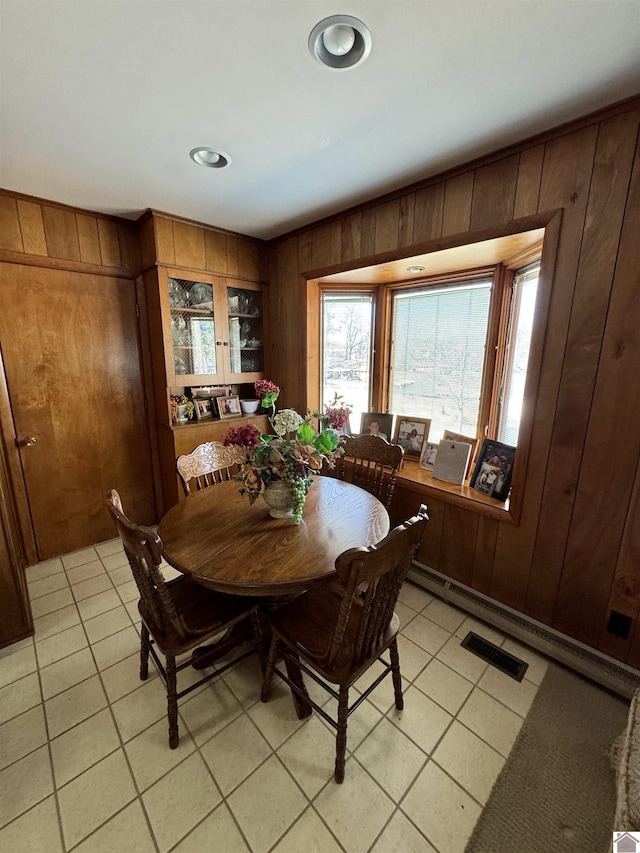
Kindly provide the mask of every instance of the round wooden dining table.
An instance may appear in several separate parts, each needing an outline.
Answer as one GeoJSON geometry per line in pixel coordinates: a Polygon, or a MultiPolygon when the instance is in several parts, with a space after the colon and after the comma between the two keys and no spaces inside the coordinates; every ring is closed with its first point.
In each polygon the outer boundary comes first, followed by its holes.
{"type": "Polygon", "coordinates": [[[317,476],[307,495],[301,524],[296,525],[293,518],[279,519],[270,516],[268,507],[261,497],[251,506],[248,497],[240,494],[238,481],[226,481],[194,493],[171,508],[161,520],[157,531],[163,543],[163,556],[171,566],[204,586],[226,593],[257,596],[279,596],[302,592],[315,580],[334,572],[336,558],[347,549],[378,543],[389,531],[390,523],[387,511],[378,499],[355,485],[326,476],[317,476]]]}

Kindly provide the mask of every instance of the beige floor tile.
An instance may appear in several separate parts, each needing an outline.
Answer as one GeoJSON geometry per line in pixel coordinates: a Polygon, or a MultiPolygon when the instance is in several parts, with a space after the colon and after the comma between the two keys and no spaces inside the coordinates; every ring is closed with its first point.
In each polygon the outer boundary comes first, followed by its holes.
{"type": "Polygon", "coordinates": [[[314,805],[320,816],[345,849],[352,853],[365,853],[369,848],[390,817],[394,810],[393,802],[387,795],[367,774],[354,759],[349,759],[346,764],[344,781],[341,785],[332,782],[325,787],[315,799],[314,805]]]}
{"type": "Polygon", "coordinates": [[[27,649],[33,649],[34,645],[34,639],[31,635],[26,637],[0,649],[0,660],[10,656],[20,651],[27,649]]]}
{"type": "Polygon", "coordinates": [[[115,814],[136,797],[136,791],[122,750],[117,750],[58,790],[59,804],[64,837],[67,848],[74,847],[95,829],[115,814]]]}
{"type": "Polygon", "coordinates": [[[396,603],[394,610],[400,621],[401,628],[406,626],[416,615],[416,611],[398,600],[396,603]]]}
{"type": "Polygon", "coordinates": [[[223,675],[224,681],[245,709],[259,701],[262,683],[262,673],[258,658],[254,656],[246,659],[223,675]]]}
{"type": "MultiPolygon", "coordinates": [[[[369,696],[369,701],[384,714],[395,704],[395,696],[392,678],[390,673],[375,689],[369,696]]],[[[357,699],[357,694],[362,693],[367,689],[384,670],[384,666],[377,660],[358,680],[350,691],[349,700],[350,704],[357,699]]],[[[403,678],[403,690],[408,687],[408,681],[403,678]]],[[[385,658],[388,662],[389,657],[388,653],[385,653],[385,658]]]]}
{"type": "Polygon", "coordinates": [[[224,846],[224,853],[250,853],[249,849],[242,836],[226,804],[221,803],[213,812],[173,849],[172,853],[203,853],[211,848],[212,839],[222,839],[224,846]]]}
{"type": "Polygon", "coordinates": [[[41,704],[0,725],[0,770],[17,761],[47,742],[47,735],[43,710],[41,704]]]}
{"type": "Polygon", "coordinates": [[[48,746],[43,746],[6,768],[0,772],[0,790],[3,794],[0,798],[0,826],[3,826],[47,797],[53,792],[53,781],[48,746]]]}
{"type": "Polygon", "coordinates": [[[166,718],[167,712],[167,704],[166,691],[163,683],[157,678],[144,683],[137,689],[112,704],[113,713],[123,741],[127,742],[154,723],[161,719],[166,718]]]}
{"type": "Polygon", "coordinates": [[[298,720],[290,691],[274,678],[274,682],[269,701],[265,703],[260,702],[253,705],[248,711],[250,716],[260,731],[273,748],[276,749],[304,723],[298,720]]]}
{"type": "Polygon", "coordinates": [[[25,572],[26,578],[28,583],[65,571],[60,558],[55,558],[50,560],[42,562],[36,565],[28,567],[25,572]]]}
{"type": "Polygon", "coordinates": [[[0,849],[9,853],[40,853],[44,851],[48,853],[62,853],[63,848],[61,839],[55,798],[51,796],[32,808],[12,823],[0,830],[0,849]]]}
{"type": "Polygon", "coordinates": [[[93,578],[101,576],[105,574],[105,570],[100,560],[93,561],[67,570],[66,574],[70,584],[74,586],[93,578]]]}
{"type": "Polygon", "coordinates": [[[490,665],[478,683],[479,687],[516,713],[523,717],[527,714],[537,691],[538,686],[529,681],[525,680],[518,682],[490,665]]]}
{"type": "Polygon", "coordinates": [[[99,671],[106,669],[119,661],[131,656],[140,649],[140,639],[138,633],[134,627],[129,623],[128,627],[99,641],[92,643],[92,649],[99,671]]]}
{"type": "Polygon", "coordinates": [[[97,552],[93,546],[85,549],[71,553],[62,557],[62,562],[65,569],[66,570],[94,561],[98,558],[97,552]]]}
{"type": "Polygon", "coordinates": [[[372,849],[370,853],[438,853],[435,849],[416,828],[401,811],[396,811],[372,849]]]}
{"type": "Polygon", "coordinates": [[[272,853],[317,853],[342,853],[343,849],[337,842],[311,805],[307,809],[276,846],[272,853]]]}
{"type": "Polygon", "coordinates": [[[402,631],[403,635],[418,645],[431,655],[436,655],[449,639],[451,634],[440,626],[426,618],[422,615],[418,614],[402,631]]]}
{"type": "Polygon", "coordinates": [[[149,789],[142,796],[160,852],[165,853],[179,841],[218,805],[221,800],[220,794],[202,758],[198,753],[194,753],[149,789]]]}
{"type": "Polygon", "coordinates": [[[239,715],[243,708],[220,677],[209,683],[191,698],[183,700],[179,705],[180,714],[195,741],[199,745],[203,744],[239,715]]]}
{"type": "Polygon", "coordinates": [[[31,609],[34,620],[75,603],[70,586],[39,598],[31,602],[31,609]]]}
{"type": "MultiPolygon", "coordinates": [[[[348,722],[347,737],[347,752],[350,753],[355,751],[362,742],[374,729],[379,723],[382,718],[381,713],[369,700],[365,700],[349,718],[348,722]]],[[[327,708],[328,712],[337,719],[337,702],[332,702],[331,708],[327,708]]],[[[335,738],[335,729],[330,729],[334,734],[335,738]]],[[[353,701],[351,695],[349,701],[353,701]]]]}
{"type": "Polygon", "coordinates": [[[101,556],[102,562],[106,570],[111,573],[112,570],[122,567],[126,567],[129,572],[129,577],[131,577],[131,571],[126,553],[120,548],[112,554],[101,556]]]}
{"type": "Polygon", "coordinates": [[[471,797],[430,760],[403,801],[402,810],[427,838],[436,849],[448,853],[464,853],[467,842],[480,814],[481,808],[471,797]]]}
{"type": "Polygon", "coordinates": [[[112,583],[116,587],[117,587],[132,580],[132,572],[127,560],[127,564],[111,570],[108,573],[112,583]]]}
{"type": "Polygon", "coordinates": [[[462,639],[470,632],[472,632],[501,647],[505,639],[505,635],[501,632],[493,627],[478,620],[471,616],[467,616],[465,620],[456,631],[456,635],[462,639]]]}
{"type": "Polygon", "coordinates": [[[33,707],[40,704],[41,700],[40,686],[37,673],[35,672],[0,689],[0,724],[5,722],[33,707]]]}
{"type": "Polygon", "coordinates": [[[455,720],[433,754],[433,760],[452,777],[479,802],[484,804],[487,800],[494,784],[503,766],[505,759],[476,735],[455,720]]]}
{"type": "Polygon", "coordinates": [[[425,752],[429,755],[452,721],[452,716],[412,685],[405,693],[404,707],[403,711],[392,710],[388,712],[387,718],[402,731],[425,752]]]}
{"type": "Polygon", "coordinates": [[[136,602],[140,599],[140,594],[135,580],[131,580],[116,587],[116,591],[122,603],[126,604],[130,602],[136,602]]]}
{"type": "Polygon", "coordinates": [[[422,615],[439,625],[449,632],[454,633],[465,620],[466,614],[462,611],[448,604],[441,599],[436,598],[422,611],[422,615]]]}
{"type": "Polygon", "coordinates": [[[242,714],[204,744],[201,748],[201,752],[213,775],[216,782],[225,797],[254,771],[273,751],[247,714],[242,714]]]}
{"type": "Polygon", "coordinates": [[[92,597],[109,591],[113,589],[113,585],[107,573],[103,572],[97,576],[78,583],[72,586],[72,592],[76,603],[92,597]]]}
{"type": "Polygon", "coordinates": [[[400,668],[403,679],[412,682],[421,672],[431,659],[431,655],[419,646],[400,633],[397,638],[400,661],[400,668]]]}
{"type": "Polygon", "coordinates": [[[50,738],[54,738],[96,713],[107,705],[106,697],[98,676],[97,675],[88,679],[45,702],[45,708],[50,738]]]}
{"type": "Polygon", "coordinates": [[[34,646],[31,644],[26,647],[0,658],[0,688],[19,680],[36,671],[37,667],[34,646]]]}
{"type": "Polygon", "coordinates": [[[67,606],[34,620],[34,628],[36,640],[41,640],[79,624],[80,624],[80,618],[77,607],[73,604],[67,606]]]}
{"type": "Polygon", "coordinates": [[[131,626],[131,621],[129,615],[123,606],[106,612],[84,622],[84,627],[90,643],[94,644],[105,638],[117,633],[122,630],[131,626]]]}
{"type": "Polygon", "coordinates": [[[464,706],[458,714],[458,720],[465,725],[505,757],[508,757],[523,723],[523,718],[480,689],[475,687],[464,706]]]}
{"type": "Polygon", "coordinates": [[[120,741],[109,709],[105,708],[51,741],[51,752],[56,783],[59,788],[63,786],[120,747],[120,741]]]}
{"type": "Polygon", "coordinates": [[[134,599],[126,603],[125,607],[134,625],[139,628],[140,627],[141,619],[138,607],[138,603],[139,599],[134,599]]]}
{"type": "Polygon", "coordinates": [[[61,573],[53,574],[39,580],[33,581],[28,584],[28,591],[30,600],[33,601],[43,596],[68,587],[69,585],[65,573],[61,573]]]}
{"type": "Polygon", "coordinates": [[[123,552],[123,546],[121,541],[118,537],[98,544],[94,546],[97,554],[101,558],[120,552],[123,552]]]}
{"type": "Polygon", "coordinates": [[[129,759],[133,773],[140,791],[144,791],[156,782],[170,770],[180,763],[196,749],[191,736],[185,731],[180,731],[179,746],[175,749],[170,749],[168,739],[168,720],[164,717],[155,724],[142,732],[125,745],[125,750],[129,759]]]}
{"type": "Polygon", "coordinates": [[[387,719],[383,720],[355,751],[354,756],[374,778],[391,798],[397,803],[404,795],[424,765],[428,756],[387,719]]]}
{"type": "Polygon", "coordinates": [[[308,797],[312,799],[333,776],[335,764],[336,744],[335,733],[322,723],[318,717],[312,717],[290,738],[278,749],[278,755],[289,771],[308,797]]]}
{"type": "Polygon", "coordinates": [[[480,678],[489,665],[486,662],[476,655],[464,648],[460,644],[460,640],[457,636],[453,636],[437,654],[437,659],[470,681],[476,683],[480,678]]]}
{"type": "Polygon", "coordinates": [[[116,664],[102,671],[101,675],[108,698],[112,704],[139,687],[159,677],[155,666],[150,661],[148,672],[148,678],[146,682],[141,681],[139,676],[140,660],[139,652],[120,661],[116,664]]]}
{"type": "Polygon", "coordinates": [[[78,610],[83,621],[86,621],[115,608],[121,606],[122,603],[115,589],[111,588],[105,592],[100,593],[91,597],[78,602],[78,610]]]}
{"type": "Polygon", "coordinates": [[[405,581],[400,591],[398,600],[418,613],[433,600],[434,596],[425,589],[417,585],[410,581],[405,581]]]}
{"type": "Polygon", "coordinates": [[[123,853],[123,851],[135,851],[135,853],[155,853],[156,849],[140,802],[136,800],[130,804],[82,842],[78,847],[74,848],[74,853],[123,853]]]}
{"type": "Polygon", "coordinates": [[[306,807],[308,802],[287,771],[276,757],[274,755],[263,764],[230,795],[227,802],[254,853],[266,853],[286,831],[306,807]],[[256,803],[260,803],[260,807],[256,809],[256,803]]]}
{"type": "Polygon", "coordinates": [[[527,662],[529,665],[525,674],[524,678],[539,686],[544,678],[550,661],[544,656],[529,647],[508,637],[502,645],[503,649],[516,657],[527,662]]]}
{"type": "Polygon", "coordinates": [[[453,715],[457,713],[474,687],[472,683],[436,659],[433,659],[414,682],[416,687],[453,715]]]}
{"type": "Polygon", "coordinates": [[[88,646],[87,638],[82,625],[76,625],[66,630],[36,642],[36,651],[40,669],[46,667],[88,646]]]}

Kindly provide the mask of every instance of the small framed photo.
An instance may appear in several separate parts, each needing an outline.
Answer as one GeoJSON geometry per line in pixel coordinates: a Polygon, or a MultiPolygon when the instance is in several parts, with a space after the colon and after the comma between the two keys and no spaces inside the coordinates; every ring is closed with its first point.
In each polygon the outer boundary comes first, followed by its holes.
{"type": "Polygon", "coordinates": [[[360,434],[368,434],[378,436],[390,442],[392,435],[393,415],[386,413],[366,412],[362,414],[361,421],[360,434]]]}
{"type": "Polygon", "coordinates": [[[419,467],[428,470],[433,470],[436,459],[439,443],[424,442],[423,444],[419,462],[419,467]]]}
{"type": "Polygon", "coordinates": [[[212,403],[213,403],[212,399],[197,398],[193,398],[193,401],[196,418],[199,422],[201,420],[212,419],[214,416],[214,411],[212,403]]]}
{"type": "Polygon", "coordinates": [[[491,439],[484,439],[478,455],[470,482],[470,487],[483,494],[489,495],[501,501],[506,501],[511,484],[513,466],[516,448],[491,439]]]}
{"type": "Polygon", "coordinates": [[[471,450],[469,458],[469,465],[472,465],[474,461],[477,445],[477,438],[470,437],[447,430],[446,429],[443,435],[443,440],[466,443],[471,445],[471,450]]]}
{"type": "Polygon", "coordinates": [[[215,398],[218,412],[220,419],[225,419],[237,417],[241,417],[242,413],[239,396],[221,396],[215,398]]]}
{"type": "Polygon", "coordinates": [[[422,447],[428,437],[431,419],[414,418],[410,418],[403,416],[396,417],[396,424],[393,442],[400,445],[405,451],[404,460],[419,461],[421,457],[422,447]]]}

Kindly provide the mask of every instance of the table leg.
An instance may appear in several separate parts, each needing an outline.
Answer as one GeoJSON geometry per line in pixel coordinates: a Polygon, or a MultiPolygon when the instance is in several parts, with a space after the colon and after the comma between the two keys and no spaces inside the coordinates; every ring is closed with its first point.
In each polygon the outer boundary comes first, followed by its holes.
{"type": "MultiPolygon", "coordinates": [[[[299,659],[297,664],[287,656],[285,659],[285,663],[287,674],[291,681],[296,685],[303,695],[298,694],[295,690],[291,690],[298,719],[305,719],[312,715],[312,707],[309,701],[309,697],[299,664],[299,659]]],[[[291,657],[297,657],[290,651],[291,657]]]]}

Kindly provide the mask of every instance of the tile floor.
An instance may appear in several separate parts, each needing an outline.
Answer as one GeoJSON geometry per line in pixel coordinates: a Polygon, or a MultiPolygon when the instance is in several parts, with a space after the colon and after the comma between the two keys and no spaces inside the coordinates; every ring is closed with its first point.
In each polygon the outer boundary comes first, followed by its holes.
{"type": "Polygon", "coordinates": [[[180,706],[180,748],[168,749],[165,690],[152,665],[147,683],[138,679],[137,592],[118,539],[28,568],[27,575],[35,622],[35,636],[0,651],[0,850],[15,853],[118,853],[122,851],[194,853],[300,853],[461,853],[515,739],[546,668],[546,660],[407,582],[396,608],[403,624],[399,650],[405,687],[405,711],[395,711],[390,678],[350,718],[345,783],[333,783],[334,733],[318,716],[298,722],[288,690],[276,680],[270,703],[261,704],[259,666],[251,658],[184,699],[180,706]],[[460,647],[460,639],[471,629],[531,662],[523,683],[515,682],[460,647]]]}

